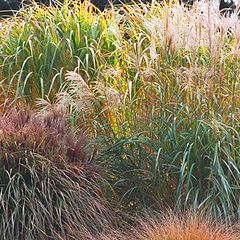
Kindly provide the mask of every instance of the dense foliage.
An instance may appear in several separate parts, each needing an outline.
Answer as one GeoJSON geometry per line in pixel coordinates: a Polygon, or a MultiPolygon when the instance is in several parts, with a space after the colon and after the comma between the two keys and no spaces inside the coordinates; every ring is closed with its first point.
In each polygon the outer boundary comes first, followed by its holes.
{"type": "Polygon", "coordinates": [[[41,117],[30,111],[20,111],[12,110],[5,115],[0,117],[0,182],[1,186],[0,205],[0,223],[1,239],[63,239],[74,239],[75,232],[98,231],[103,227],[106,216],[109,212],[107,210],[99,187],[97,183],[100,179],[94,159],[94,155],[88,155],[86,151],[86,139],[83,132],[79,135],[73,133],[69,128],[64,118],[60,115],[55,113],[41,117]]]}
{"type": "MultiPolygon", "coordinates": [[[[44,7],[34,6],[1,23],[0,36],[0,95],[1,111],[5,112],[0,120],[1,172],[0,180],[2,185],[1,206],[2,215],[0,227],[4,232],[5,239],[30,239],[47,237],[69,239],[135,239],[157,239],[164,236],[173,239],[192,239],[184,230],[191,222],[170,218],[167,223],[173,221],[174,225],[158,226],[163,222],[161,218],[148,224],[138,223],[140,234],[127,225],[137,221],[132,215],[147,210],[161,211],[169,207],[177,213],[191,208],[195,212],[200,210],[212,219],[229,223],[237,222],[240,217],[240,127],[239,123],[240,84],[240,24],[236,15],[229,18],[221,18],[217,8],[210,9],[206,3],[198,3],[189,11],[175,3],[146,5],[125,5],[120,9],[111,9],[101,13],[91,5],[73,2],[59,7],[44,7]],[[82,133],[74,133],[73,129],[86,129],[91,144],[97,146],[97,165],[93,160],[93,155],[85,154],[86,144],[82,133]],[[126,236],[119,231],[108,233],[112,230],[111,223],[100,235],[104,224],[109,218],[132,233],[126,236]],[[12,106],[31,106],[35,112],[12,111],[12,106]],[[179,234],[174,226],[183,221],[185,225],[179,234]],[[108,204],[123,219],[110,214],[108,204]]],[[[206,230],[208,239],[239,239],[231,229],[230,238],[222,225],[223,233],[214,227],[206,230]],[[216,233],[212,236],[211,229],[216,233]]],[[[203,234],[209,221],[198,230],[193,227],[191,231],[199,231],[203,234]]]]}

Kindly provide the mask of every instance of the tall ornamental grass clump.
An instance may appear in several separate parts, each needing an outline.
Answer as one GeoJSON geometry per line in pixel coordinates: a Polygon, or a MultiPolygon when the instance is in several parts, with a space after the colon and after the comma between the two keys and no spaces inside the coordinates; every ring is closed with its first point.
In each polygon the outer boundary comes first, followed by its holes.
{"type": "Polygon", "coordinates": [[[31,111],[20,111],[13,110],[0,117],[0,214],[0,225],[1,239],[76,239],[75,233],[81,234],[77,239],[85,239],[83,234],[88,233],[93,234],[101,230],[108,219],[110,219],[110,212],[108,211],[99,186],[101,179],[98,173],[98,169],[94,161],[94,154],[91,155],[87,153],[86,144],[86,138],[83,132],[78,134],[70,130],[64,118],[59,113],[54,113],[44,116],[40,116],[31,111]]]}
{"type": "MultiPolygon", "coordinates": [[[[189,11],[178,5],[161,5],[156,3],[148,8],[142,8],[127,6],[123,23],[120,27],[127,36],[125,40],[119,41],[119,48],[123,49],[118,68],[114,68],[116,73],[118,69],[119,74],[115,74],[115,85],[121,93],[123,106],[119,111],[123,121],[129,123],[128,128],[133,129],[144,121],[150,120],[161,113],[162,108],[178,109],[182,106],[188,108],[190,114],[194,114],[195,118],[221,118],[226,123],[232,124],[234,120],[238,121],[239,113],[239,97],[240,63],[239,46],[240,26],[237,18],[223,19],[214,11],[214,7],[205,5],[203,10],[199,4],[189,11]]],[[[105,75],[106,81],[112,81],[113,75],[105,75]]]]}
{"type": "Polygon", "coordinates": [[[111,31],[116,33],[115,46],[119,49],[117,63],[114,67],[107,65],[100,71],[93,84],[86,84],[80,74],[69,72],[66,76],[67,83],[56,96],[54,107],[62,109],[72,116],[84,114],[84,118],[103,147],[99,160],[107,169],[105,176],[111,184],[108,193],[109,200],[122,209],[133,210],[148,208],[170,207],[180,210],[193,206],[194,209],[206,209],[213,217],[221,217],[226,220],[234,220],[239,217],[240,166],[239,161],[239,111],[238,104],[240,91],[239,86],[239,26],[234,18],[229,19],[231,25],[215,13],[208,10],[201,14],[201,9],[198,5],[189,12],[185,11],[182,7],[156,4],[149,7],[125,6],[122,12],[110,10],[118,24],[112,26],[111,31]],[[193,37],[197,35],[197,42],[193,37]]]}
{"type": "Polygon", "coordinates": [[[112,201],[119,203],[119,207],[127,210],[134,211],[144,208],[172,208],[180,211],[191,207],[195,210],[200,209],[206,210],[212,217],[221,218],[227,220],[236,220],[240,214],[240,207],[239,203],[240,193],[240,155],[239,146],[240,146],[238,130],[215,121],[208,123],[203,120],[192,120],[171,114],[163,113],[163,117],[156,121],[150,137],[148,130],[128,138],[122,138],[109,146],[102,154],[100,161],[106,165],[108,170],[105,175],[112,187],[114,194],[109,196],[112,201]]]}
{"type": "Polygon", "coordinates": [[[63,76],[66,71],[75,69],[84,76],[85,81],[93,80],[96,76],[98,72],[106,63],[114,65],[115,61],[114,57],[115,47],[113,43],[115,36],[107,30],[112,23],[110,19],[109,21],[92,6],[87,1],[81,4],[79,1],[66,1],[63,5],[59,3],[59,5],[48,7],[39,6],[36,4],[31,7],[29,6],[17,13],[15,17],[2,22],[0,50],[0,82],[4,82],[5,90],[11,98],[17,98],[21,97],[21,101],[28,101],[34,105],[36,98],[49,98],[53,100],[60,87],[64,80],[63,76]]]}
{"type": "Polygon", "coordinates": [[[125,34],[125,40],[119,41],[119,48],[123,49],[117,68],[112,69],[115,74],[104,76],[105,81],[113,83],[113,88],[117,89],[121,97],[120,104],[111,116],[116,120],[110,123],[112,127],[112,135],[106,135],[100,131],[98,136],[100,141],[105,141],[107,146],[100,161],[104,161],[109,170],[106,175],[110,182],[113,192],[110,198],[121,207],[135,210],[144,207],[163,207],[170,206],[178,210],[192,206],[196,209],[203,208],[210,212],[212,216],[221,217],[226,220],[239,218],[240,167],[239,160],[239,97],[240,92],[239,83],[240,78],[239,69],[240,59],[239,50],[240,32],[239,23],[236,18],[223,19],[209,7],[205,8],[202,14],[201,5],[196,5],[190,12],[178,5],[163,5],[157,4],[149,7],[125,6],[124,19],[120,27],[125,34]]]}

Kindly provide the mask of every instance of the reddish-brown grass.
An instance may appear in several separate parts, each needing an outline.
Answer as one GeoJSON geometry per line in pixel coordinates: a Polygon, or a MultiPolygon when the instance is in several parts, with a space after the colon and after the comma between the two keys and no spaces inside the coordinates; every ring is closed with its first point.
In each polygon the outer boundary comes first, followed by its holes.
{"type": "Polygon", "coordinates": [[[136,223],[134,227],[130,227],[117,232],[110,229],[111,234],[102,235],[101,237],[93,237],[89,239],[114,240],[180,240],[240,240],[240,225],[238,224],[230,226],[213,221],[210,217],[204,217],[200,214],[195,214],[191,212],[186,213],[181,215],[177,215],[171,212],[167,214],[152,214],[139,220],[136,220],[136,223]]]}
{"type": "Polygon", "coordinates": [[[140,221],[140,228],[134,231],[136,238],[134,237],[131,239],[148,240],[240,240],[240,234],[237,228],[239,229],[239,226],[227,226],[223,224],[217,223],[209,218],[194,214],[190,212],[190,213],[185,214],[177,216],[171,213],[162,215],[161,217],[152,217],[140,221]]]}

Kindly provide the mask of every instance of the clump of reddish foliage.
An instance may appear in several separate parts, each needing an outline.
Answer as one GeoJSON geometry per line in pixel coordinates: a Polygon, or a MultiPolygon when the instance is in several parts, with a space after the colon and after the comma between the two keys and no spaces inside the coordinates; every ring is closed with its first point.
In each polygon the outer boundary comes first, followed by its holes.
{"type": "MultiPolygon", "coordinates": [[[[89,156],[86,151],[86,147],[87,143],[85,134],[81,131],[80,134],[75,134],[69,127],[65,118],[59,113],[53,112],[43,117],[29,110],[23,111],[12,110],[8,113],[0,117],[0,149],[2,156],[2,163],[6,168],[9,163],[7,160],[11,154],[38,154],[57,164],[61,164],[63,162],[70,164],[79,164],[83,165],[87,163],[89,167],[91,163],[89,156]]],[[[22,160],[20,156],[15,160],[19,161],[22,160]]]]}
{"type": "MultiPolygon", "coordinates": [[[[96,239],[103,240],[171,240],[240,240],[240,225],[238,224],[229,226],[215,221],[209,216],[203,216],[202,214],[189,211],[182,214],[178,214],[171,212],[161,214],[152,212],[150,215],[134,219],[134,226],[128,226],[125,230],[117,231],[108,231],[108,234],[104,234],[96,239]]],[[[91,240],[95,239],[97,238],[92,237],[91,240]]]]}
{"type": "Polygon", "coordinates": [[[2,217],[0,220],[0,231],[3,235],[4,239],[71,239],[76,232],[98,231],[104,226],[107,216],[110,216],[101,192],[99,185],[100,178],[97,166],[94,160],[94,154],[89,154],[87,150],[87,143],[85,133],[80,131],[76,132],[72,131],[64,117],[57,112],[53,112],[45,116],[41,116],[34,112],[29,110],[10,110],[8,113],[0,116],[0,183],[1,187],[0,202],[0,213],[2,217]]]}
{"type": "Polygon", "coordinates": [[[162,239],[171,240],[240,240],[240,234],[237,229],[240,226],[227,226],[221,223],[217,223],[210,218],[212,217],[205,217],[195,213],[191,212],[186,213],[181,215],[177,215],[173,213],[164,214],[159,216],[152,216],[145,219],[140,220],[139,227],[135,229],[133,234],[135,239],[142,240],[164,240],[162,239]]]}

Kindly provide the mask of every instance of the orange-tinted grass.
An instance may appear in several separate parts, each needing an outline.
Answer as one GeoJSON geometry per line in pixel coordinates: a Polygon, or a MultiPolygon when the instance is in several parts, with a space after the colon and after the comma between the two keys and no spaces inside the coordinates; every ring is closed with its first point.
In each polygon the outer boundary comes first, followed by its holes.
{"type": "Polygon", "coordinates": [[[190,212],[177,216],[172,213],[164,214],[159,217],[149,217],[140,221],[140,228],[137,228],[137,230],[134,230],[135,236],[132,237],[132,239],[145,240],[240,240],[240,230],[239,225],[231,226],[227,226],[223,224],[218,223],[214,221],[209,217],[204,217],[199,214],[198,215],[190,212]]]}
{"type": "Polygon", "coordinates": [[[93,240],[240,240],[240,224],[231,225],[221,224],[220,221],[215,221],[210,217],[203,216],[202,214],[196,214],[192,212],[188,212],[183,214],[176,214],[172,212],[168,212],[167,214],[152,213],[145,217],[139,217],[134,221],[133,225],[129,226],[125,223],[121,228],[121,230],[118,230],[111,226],[110,225],[106,225],[105,231],[96,235],[87,234],[86,232],[83,238],[83,233],[75,233],[75,238],[80,239],[93,240]]]}

